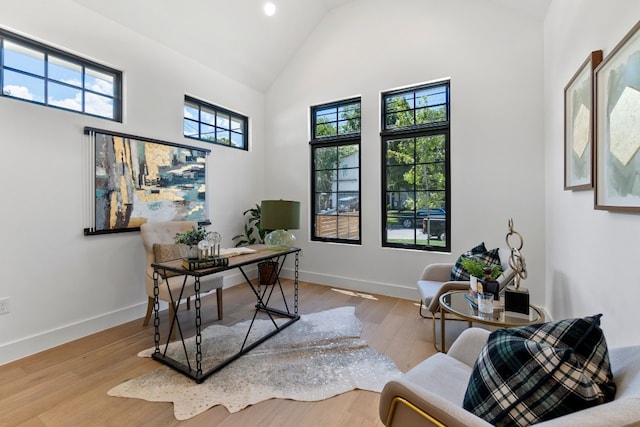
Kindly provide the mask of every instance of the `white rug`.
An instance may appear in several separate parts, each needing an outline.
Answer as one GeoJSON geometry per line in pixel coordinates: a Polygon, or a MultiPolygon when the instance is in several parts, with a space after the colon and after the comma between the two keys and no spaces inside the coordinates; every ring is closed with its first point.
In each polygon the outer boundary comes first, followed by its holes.
{"type": "MultiPolygon", "coordinates": [[[[355,389],[379,392],[389,380],[397,378],[401,373],[389,358],[368,347],[367,342],[360,338],[361,325],[354,313],[354,307],[343,307],[307,315],[302,315],[300,320],[219,371],[200,384],[165,366],[151,373],[126,381],[107,392],[111,396],[136,398],[157,402],[173,402],[175,419],[184,420],[193,417],[216,405],[224,405],[232,414],[250,405],[272,398],[290,399],[304,401],[319,401],[355,389]]],[[[203,354],[202,367],[205,372],[220,361],[238,351],[248,328],[248,322],[242,322],[230,327],[217,325],[208,327],[202,332],[203,354]]],[[[270,320],[256,320],[249,340],[275,328],[270,320]]],[[[181,361],[182,347],[169,349],[168,354],[181,361]]],[[[151,357],[152,348],[138,354],[142,357],[151,357]]],[[[192,337],[187,348],[194,348],[192,337]]]]}

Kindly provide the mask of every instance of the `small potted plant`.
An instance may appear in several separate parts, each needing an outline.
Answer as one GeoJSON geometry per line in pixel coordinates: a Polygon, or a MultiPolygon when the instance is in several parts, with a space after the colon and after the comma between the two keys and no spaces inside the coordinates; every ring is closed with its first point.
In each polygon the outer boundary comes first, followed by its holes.
{"type": "Polygon", "coordinates": [[[210,233],[200,226],[198,226],[191,229],[181,233],[177,233],[175,237],[175,244],[183,244],[188,247],[187,258],[198,258],[198,243],[203,240],[205,240],[209,237],[210,233]]]}
{"type": "Polygon", "coordinates": [[[503,271],[500,265],[486,263],[473,258],[462,257],[461,262],[462,267],[470,274],[471,291],[477,291],[477,280],[484,278],[488,274],[490,280],[495,280],[503,271]]]}

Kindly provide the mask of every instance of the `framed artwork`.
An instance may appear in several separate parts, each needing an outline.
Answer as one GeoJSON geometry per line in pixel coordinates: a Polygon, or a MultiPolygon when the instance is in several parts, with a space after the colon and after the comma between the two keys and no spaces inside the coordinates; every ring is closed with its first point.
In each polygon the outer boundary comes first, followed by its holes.
{"type": "Polygon", "coordinates": [[[149,221],[187,220],[208,223],[206,197],[207,156],[211,151],[157,140],[89,128],[84,129],[91,143],[92,183],[91,193],[94,202],[90,204],[91,212],[89,216],[93,221],[93,225],[85,230],[85,235],[100,234],[138,230],[142,223],[149,221]]]}
{"type": "Polygon", "coordinates": [[[594,70],[602,61],[602,50],[592,52],[582,64],[564,89],[564,153],[565,157],[564,172],[564,190],[581,190],[593,188],[593,132],[594,128],[593,81],[594,70]]]}
{"type": "Polygon", "coordinates": [[[596,100],[595,143],[596,172],[595,183],[595,208],[616,211],[640,212],[640,56],[640,23],[639,21],[595,70],[595,92],[596,100]]]}

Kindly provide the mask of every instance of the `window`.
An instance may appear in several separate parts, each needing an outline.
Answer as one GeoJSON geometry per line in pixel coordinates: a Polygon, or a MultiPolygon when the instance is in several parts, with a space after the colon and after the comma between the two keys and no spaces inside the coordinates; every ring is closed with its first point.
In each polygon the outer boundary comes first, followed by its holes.
{"type": "Polygon", "coordinates": [[[381,134],[383,171],[382,176],[382,224],[383,246],[439,251],[450,250],[450,172],[449,161],[450,133],[449,80],[390,92],[382,93],[382,130],[381,134]]]}
{"type": "Polygon", "coordinates": [[[313,197],[312,228],[311,239],[317,241],[338,242],[356,244],[361,243],[360,210],[360,145],[361,115],[360,98],[311,107],[311,162],[312,170],[311,193],[313,197]]]}
{"type": "Polygon", "coordinates": [[[242,115],[190,97],[185,96],[183,125],[184,135],[186,137],[241,149],[248,150],[248,117],[242,115]]]}
{"type": "Polygon", "coordinates": [[[122,121],[122,73],[117,71],[0,29],[0,80],[2,88],[2,96],[13,98],[117,121],[122,121]]]}

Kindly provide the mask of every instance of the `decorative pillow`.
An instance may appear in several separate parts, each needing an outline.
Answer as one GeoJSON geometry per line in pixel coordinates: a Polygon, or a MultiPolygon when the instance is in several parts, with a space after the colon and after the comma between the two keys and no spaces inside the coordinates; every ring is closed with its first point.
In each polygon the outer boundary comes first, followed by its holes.
{"type": "MultiPolygon", "coordinates": [[[[187,247],[182,244],[168,244],[154,243],[153,246],[155,261],[157,263],[165,262],[180,259],[187,256],[187,247]]],[[[181,274],[177,273],[166,271],[166,277],[170,277],[179,275],[181,274]]]]}
{"type": "Polygon", "coordinates": [[[601,314],[581,319],[573,319],[515,328],[501,329],[492,333],[475,364],[463,402],[464,408],[494,425],[514,425],[525,426],[547,420],[613,400],[616,389],[611,370],[606,342],[599,326],[601,314]]]}
{"type": "Polygon", "coordinates": [[[468,272],[466,272],[462,266],[461,261],[462,257],[476,255],[485,253],[487,251],[483,241],[475,247],[463,253],[458,259],[452,269],[451,274],[451,281],[460,281],[469,280],[470,276],[468,272]]]}

